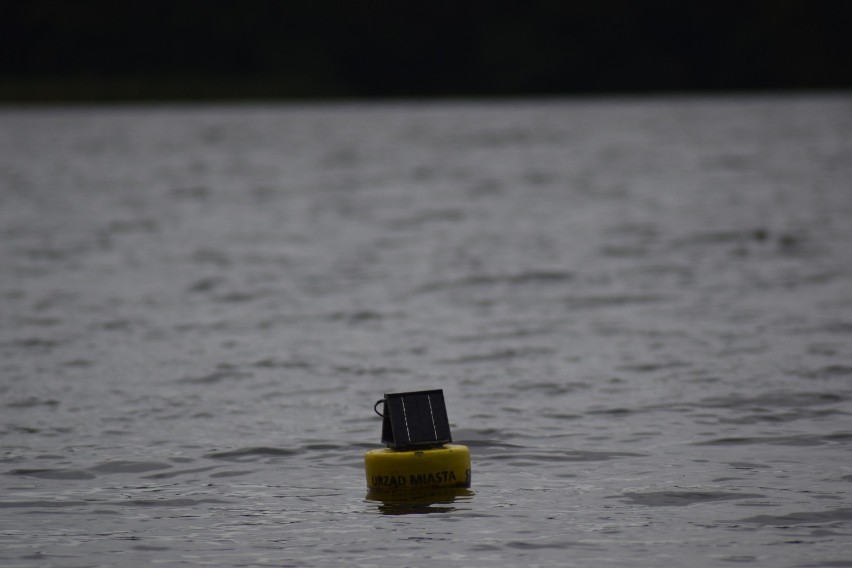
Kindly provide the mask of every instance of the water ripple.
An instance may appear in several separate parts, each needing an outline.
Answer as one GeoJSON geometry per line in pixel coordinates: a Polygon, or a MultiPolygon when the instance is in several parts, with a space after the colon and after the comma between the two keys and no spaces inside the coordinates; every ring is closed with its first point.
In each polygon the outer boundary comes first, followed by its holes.
{"type": "Polygon", "coordinates": [[[656,507],[661,506],[686,506],[696,504],[731,500],[765,498],[764,494],[703,491],[662,491],[658,492],[626,492],[613,498],[623,498],[640,505],[656,507]]]}
{"type": "Polygon", "coordinates": [[[843,444],[852,442],[852,433],[844,432],[837,432],[829,434],[804,434],[781,436],[747,437],[729,437],[721,438],[700,442],[695,442],[694,445],[703,446],[715,446],[760,445],[760,444],[771,445],[794,446],[817,446],[829,444],[843,444]]]}
{"type": "Polygon", "coordinates": [[[840,508],[823,511],[796,512],[783,515],[759,515],[728,522],[756,524],[774,526],[804,525],[834,523],[838,522],[843,523],[848,523],[852,522],[852,508],[840,508]]]}
{"type": "Polygon", "coordinates": [[[15,469],[6,473],[10,475],[43,479],[70,480],[82,480],[95,478],[96,476],[86,471],[73,469],[15,469]]]}
{"type": "Polygon", "coordinates": [[[645,454],[629,452],[601,451],[589,451],[543,450],[532,452],[517,451],[502,453],[495,453],[488,456],[490,460],[504,461],[512,465],[517,465],[513,462],[521,462],[525,465],[532,463],[563,462],[589,462],[606,461],[614,459],[645,456],[645,454]]]}
{"type": "Polygon", "coordinates": [[[299,450],[271,447],[248,447],[233,450],[221,451],[207,453],[204,457],[211,459],[215,459],[238,462],[253,462],[265,458],[289,457],[299,454],[299,450]]]}
{"type": "Polygon", "coordinates": [[[103,463],[93,467],[89,471],[105,474],[138,473],[171,468],[173,465],[159,462],[133,461],[118,460],[103,463]]]}
{"type": "Polygon", "coordinates": [[[415,293],[424,293],[451,289],[505,285],[514,286],[532,284],[561,284],[573,281],[575,277],[574,273],[562,271],[529,271],[513,274],[491,274],[475,275],[455,280],[438,281],[426,284],[419,288],[415,293]]]}

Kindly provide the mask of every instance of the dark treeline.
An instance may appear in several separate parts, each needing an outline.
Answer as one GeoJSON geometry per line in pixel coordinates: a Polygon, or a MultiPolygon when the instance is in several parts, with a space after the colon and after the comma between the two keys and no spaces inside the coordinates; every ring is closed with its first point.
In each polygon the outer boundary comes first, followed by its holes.
{"type": "Polygon", "coordinates": [[[852,2],[844,0],[749,0],[712,2],[644,0],[416,1],[347,0],[271,1],[148,0],[139,2],[75,0],[5,1],[0,22],[0,98],[7,100],[277,97],[370,97],[550,94],[620,92],[852,88],[852,2]]]}

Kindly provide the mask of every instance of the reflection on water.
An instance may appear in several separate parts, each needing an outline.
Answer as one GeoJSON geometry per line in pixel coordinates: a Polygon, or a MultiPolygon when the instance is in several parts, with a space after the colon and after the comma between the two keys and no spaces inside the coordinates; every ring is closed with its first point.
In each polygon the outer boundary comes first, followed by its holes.
{"type": "Polygon", "coordinates": [[[783,567],[848,565],[852,517],[849,509],[852,382],[852,97],[837,95],[357,105],[61,108],[0,109],[0,565],[21,567],[114,565],[315,566],[729,566],[731,562],[783,567]],[[473,450],[474,492],[366,495],[363,455],[380,444],[379,423],[371,408],[379,394],[443,388],[454,439],[473,450]]]}
{"type": "Polygon", "coordinates": [[[442,489],[402,491],[368,491],[366,501],[379,503],[377,511],[387,515],[424,514],[437,513],[447,513],[457,510],[452,505],[458,501],[463,502],[470,501],[476,493],[466,488],[446,488],[442,489]]]}

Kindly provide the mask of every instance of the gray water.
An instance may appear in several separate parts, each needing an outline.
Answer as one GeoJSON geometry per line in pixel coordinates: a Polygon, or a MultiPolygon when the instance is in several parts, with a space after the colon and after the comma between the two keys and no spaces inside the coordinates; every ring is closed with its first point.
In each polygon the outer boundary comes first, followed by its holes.
{"type": "Polygon", "coordinates": [[[0,111],[0,563],[4,566],[571,566],[852,566],[852,96],[821,95],[544,101],[155,107],[8,108],[0,111]],[[380,446],[381,422],[371,408],[384,392],[444,388],[455,441],[472,448],[474,493],[439,502],[387,503],[367,499],[362,453],[380,446]]]}

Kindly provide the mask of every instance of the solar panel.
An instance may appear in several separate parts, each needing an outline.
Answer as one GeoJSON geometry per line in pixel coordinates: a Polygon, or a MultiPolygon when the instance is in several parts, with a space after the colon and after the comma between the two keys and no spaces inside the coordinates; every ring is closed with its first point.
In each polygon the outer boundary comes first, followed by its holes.
{"type": "Polygon", "coordinates": [[[382,442],[394,449],[409,449],[435,447],[452,441],[442,389],[403,393],[384,394],[382,442]]]}

